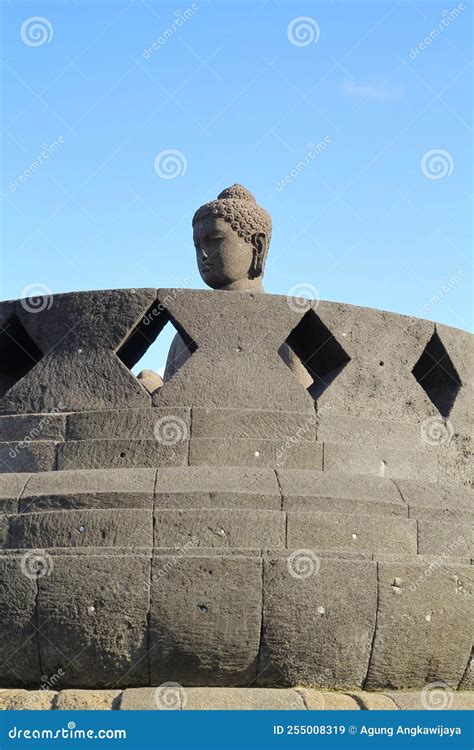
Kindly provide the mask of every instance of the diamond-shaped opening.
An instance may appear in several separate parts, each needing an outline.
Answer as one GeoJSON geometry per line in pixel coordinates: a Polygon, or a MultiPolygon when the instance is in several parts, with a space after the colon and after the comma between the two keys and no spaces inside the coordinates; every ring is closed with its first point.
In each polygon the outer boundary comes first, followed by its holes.
{"type": "MultiPolygon", "coordinates": [[[[165,371],[171,345],[176,335],[179,334],[190,356],[196,351],[197,345],[194,341],[164,307],[161,303],[155,301],[143,316],[129,335],[116,352],[117,356],[132,372],[146,389],[152,392],[162,385],[163,380],[169,380],[171,375],[165,371]]],[[[175,367],[170,368],[175,372],[178,368],[179,362],[177,362],[175,367]]]]}
{"type": "Polygon", "coordinates": [[[327,327],[311,308],[293,330],[279,351],[281,357],[307,389],[311,396],[315,399],[319,398],[326,389],[350,361],[350,357],[327,327]],[[290,357],[288,355],[287,346],[290,350],[290,357]],[[294,366],[294,356],[297,360],[294,366]]]}
{"type": "Polygon", "coordinates": [[[10,388],[37,364],[44,355],[24,327],[16,314],[12,314],[0,329],[0,398],[4,396],[10,388]]]}
{"type": "Polygon", "coordinates": [[[447,418],[452,410],[457,394],[462,385],[461,380],[437,332],[435,331],[412,371],[414,377],[443,417],[447,418]]]}

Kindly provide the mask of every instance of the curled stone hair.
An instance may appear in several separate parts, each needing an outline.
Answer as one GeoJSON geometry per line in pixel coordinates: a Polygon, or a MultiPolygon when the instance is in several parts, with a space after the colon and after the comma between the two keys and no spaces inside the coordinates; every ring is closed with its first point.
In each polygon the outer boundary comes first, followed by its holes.
{"type": "Polygon", "coordinates": [[[256,203],[256,199],[250,191],[240,184],[234,184],[221,192],[216,199],[200,207],[196,212],[193,218],[193,226],[209,214],[223,219],[230,224],[233,230],[248,243],[252,243],[252,236],[259,232],[265,232],[267,239],[267,249],[270,243],[272,228],[271,217],[267,211],[256,203]]]}

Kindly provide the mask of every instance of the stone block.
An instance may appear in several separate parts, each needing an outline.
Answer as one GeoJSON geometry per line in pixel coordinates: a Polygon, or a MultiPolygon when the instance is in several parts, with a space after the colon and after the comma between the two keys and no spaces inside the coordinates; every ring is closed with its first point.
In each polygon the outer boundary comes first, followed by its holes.
{"type": "Polygon", "coordinates": [[[156,547],[181,547],[186,544],[196,547],[238,547],[243,548],[266,547],[285,547],[285,515],[277,511],[233,509],[211,509],[182,510],[174,509],[156,509],[155,514],[155,530],[154,543],[156,547]]]}
{"type": "Polygon", "coordinates": [[[465,565],[442,565],[429,567],[421,564],[379,562],[378,567],[379,597],[377,625],[370,664],[365,688],[369,690],[391,688],[396,690],[419,687],[437,681],[442,681],[456,688],[463,676],[471,646],[473,611],[471,592],[472,580],[472,567],[465,565]]]}
{"type": "Polygon", "coordinates": [[[15,513],[18,511],[19,499],[25,488],[30,476],[28,473],[18,474],[10,473],[4,474],[0,473],[0,513],[15,513]]]}
{"type": "Polygon", "coordinates": [[[277,471],[283,498],[283,509],[290,511],[323,511],[347,513],[364,513],[374,515],[407,515],[408,509],[392,480],[371,476],[350,475],[323,471],[297,470],[281,470],[277,471]]]}
{"type": "Polygon", "coordinates": [[[152,510],[123,508],[110,510],[82,510],[33,512],[9,516],[9,546],[13,548],[86,547],[150,547],[152,543],[152,510]]]}
{"type": "Polygon", "coordinates": [[[150,467],[173,465],[187,465],[188,442],[184,440],[171,445],[166,445],[155,440],[118,440],[91,440],[69,441],[59,446],[58,455],[58,469],[82,469],[150,467]]]}
{"type": "Polygon", "coordinates": [[[263,631],[258,673],[258,684],[314,685],[339,688],[362,685],[367,672],[375,624],[377,597],[376,566],[374,562],[320,558],[310,550],[298,550],[286,559],[264,559],[263,631]]]}
{"type": "Polygon", "coordinates": [[[307,688],[296,688],[303,699],[307,710],[358,710],[361,708],[354,698],[347,694],[307,688]]]}
{"type": "MultiPolygon", "coordinates": [[[[36,615],[37,571],[31,555],[18,555],[0,556],[0,687],[12,687],[39,686],[42,674],[38,655],[38,646],[36,632],[36,615]]],[[[43,554],[42,559],[45,564],[41,571],[49,570],[48,557],[43,554]]]]}
{"type": "Polygon", "coordinates": [[[150,619],[150,673],[152,683],[159,684],[169,681],[178,682],[183,685],[222,685],[226,686],[247,685],[256,675],[261,625],[262,601],[262,562],[260,558],[231,557],[216,556],[207,558],[184,555],[180,559],[169,558],[170,563],[167,567],[162,557],[153,559],[150,619]]]}
{"type": "Polygon", "coordinates": [[[469,561],[472,549],[472,524],[455,522],[445,523],[433,521],[418,520],[418,553],[424,555],[442,555],[448,561],[453,557],[464,557],[469,561]]]}
{"type": "Polygon", "coordinates": [[[49,575],[39,579],[38,606],[39,647],[42,669],[48,674],[57,674],[61,668],[61,687],[89,687],[92,681],[96,689],[103,687],[146,684],[149,680],[148,661],[148,630],[150,559],[130,555],[92,555],[72,556],[56,556],[49,575]]]}
{"type": "Polygon", "coordinates": [[[473,439],[471,434],[466,435],[454,433],[451,441],[441,447],[438,454],[439,470],[439,482],[450,487],[453,485],[472,489],[474,482],[474,452],[473,439]]]}
{"type": "Polygon", "coordinates": [[[6,689],[2,690],[0,689],[0,710],[49,710],[53,708],[53,704],[57,695],[56,691],[47,690],[6,689]]]}
{"type": "Polygon", "coordinates": [[[367,474],[389,478],[416,479],[428,482],[436,482],[438,475],[438,463],[437,454],[431,451],[418,451],[387,449],[373,449],[367,448],[363,445],[341,445],[324,443],[324,470],[352,474],[367,474]]]}
{"type": "Polygon", "coordinates": [[[424,689],[420,691],[398,691],[388,692],[386,695],[392,699],[400,710],[474,710],[474,694],[457,692],[451,689],[442,683],[430,683],[426,685],[424,689]]]}
{"type": "Polygon", "coordinates": [[[270,440],[257,438],[249,439],[231,439],[227,440],[215,439],[193,438],[190,442],[190,465],[197,465],[257,467],[280,467],[318,469],[322,469],[322,444],[305,440],[295,444],[290,444],[286,449],[284,440],[270,440]]]}
{"type": "Polygon", "coordinates": [[[276,411],[265,411],[245,409],[226,409],[192,408],[192,432],[193,438],[248,439],[282,439],[286,437],[293,437],[299,441],[316,439],[316,415],[314,409],[299,413],[276,411]]]}
{"type": "Polygon", "coordinates": [[[363,515],[340,514],[321,512],[287,512],[287,546],[294,549],[303,548],[321,549],[328,548],[355,550],[367,550],[371,552],[393,552],[411,554],[417,554],[417,530],[415,521],[395,516],[386,517],[363,515]]]}
{"type": "Polygon", "coordinates": [[[122,690],[97,690],[65,689],[58,693],[53,707],[58,710],[106,710],[117,709],[120,702],[122,690]]]}
{"type": "Polygon", "coordinates": [[[219,688],[196,687],[187,689],[185,694],[186,698],[183,702],[182,709],[189,710],[302,710],[306,708],[304,701],[298,690],[294,689],[252,688],[219,688]]]}
{"type": "Polygon", "coordinates": [[[396,480],[396,484],[409,509],[409,516],[413,518],[444,521],[464,519],[470,516],[474,517],[474,494],[471,490],[455,487],[409,480],[396,480]]]}
{"type": "Polygon", "coordinates": [[[387,449],[420,450],[423,446],[419,424],[402,421],[397,421],[366,419],[361,416],[355,417],[328,412],[318,416],[317,439],[322,442],[332,444],[362,445],[367,449],[375,450],[380,449],[387,449]]]}
{"type": "Polygon", "coordinates": [[[29,442],[38,440],[45,441],[62,442],[65,438],[65,427],[66,419],[65,415],[58,413],[45,413],[41,414],[25,414],[0,416],[0,441],[10,441],[29,442]]]}
{"type": "Polygon", "coordinates": [[[138,409],[119,409],[90,412],[79,412],[68,415],[67,424],[67,440],[128,439],[155,440],[167,430],[180,430],[183,440],[190,431],[190,410],[183,408],[153,408],[149,407],[138,409]]]}
{"type": "Polygon", "coordinates": [[[281,510],[281,496],[274,471],[270,469],[229,467],[191,466],[189,467],[168,467],[158,469],[156,481],[156,502],[158,507],[168,507],[187,508],[200,507],[260,508],[281,510]]]}
{"type": "Polygon", "coordinates": [[[90,470],[84,469],[47,472],[32,476],[19,504],[21,512],[44,510],[65,510],[103,508],[152,508],[154,500],[154,489],[156,469],[142,468],[130,469],[98,469],[90,470]]]}
{"type": "Polygon", "coordinates": [[[29,443],[21,442],[4,442],[0,443],[0,472],[13,473],[51,471],[56,468],[56,446],[54,442],[37,440],[29,443]]]}

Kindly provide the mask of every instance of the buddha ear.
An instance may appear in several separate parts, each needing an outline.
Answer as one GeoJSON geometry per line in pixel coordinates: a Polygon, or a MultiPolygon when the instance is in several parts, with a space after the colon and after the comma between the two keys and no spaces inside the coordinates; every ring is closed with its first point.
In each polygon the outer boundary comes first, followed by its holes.
{"type": "Polygon", "coordinates": [[[263,275],[264,264],[268,246],[267,237],[264,232],[258,232],[253,234],[252,238],[253,254],[252,264],[250,270],[252,279],[263,275]]]}

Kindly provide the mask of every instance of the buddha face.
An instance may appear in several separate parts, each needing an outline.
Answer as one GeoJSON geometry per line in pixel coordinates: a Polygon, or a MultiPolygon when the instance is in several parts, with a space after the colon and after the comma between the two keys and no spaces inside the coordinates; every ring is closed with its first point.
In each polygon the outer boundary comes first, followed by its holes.
{"type": "Polygon", "coordinates": [[[204,282],[213,289],[221,289],[249,279],[261,275],[262,271],[262,263],[258,261],[264,252],[266,240],[264,233],[256,233],[251,243],[247,242],[234,231],[229,223],[219,217],[209,214],[195,224],[193,234],[199,272],[204,282]]]}

